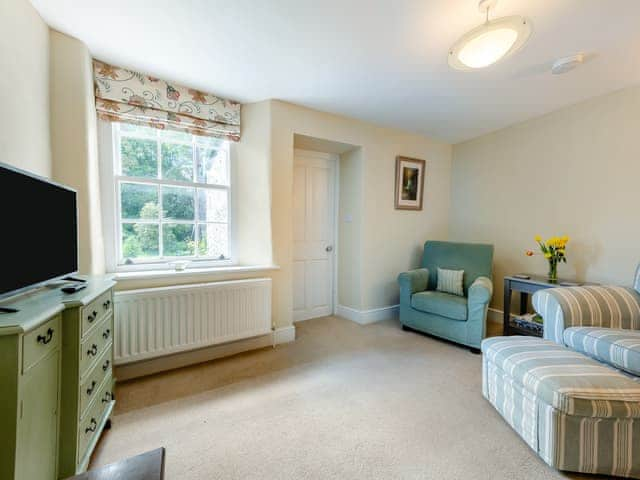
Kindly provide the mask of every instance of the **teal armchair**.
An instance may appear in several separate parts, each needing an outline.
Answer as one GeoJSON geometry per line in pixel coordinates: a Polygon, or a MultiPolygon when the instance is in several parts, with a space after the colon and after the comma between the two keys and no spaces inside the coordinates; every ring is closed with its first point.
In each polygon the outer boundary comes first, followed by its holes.
{"type": "Polygon", "coordinates": [[[482,340],[486,335],[486,322],[488,307],[493,294],[492,275],[493,245],[434,241],[427,241],[424,246],[424,251],[421,268],[402,273],[397,277],[400,288],[400,321],[404,329],[416,330],[471,347],[473,351],[478,351],[482,340]],[[463,297],[437,291],[437,268],[464,270],[463,289],[464,293],[463,297]]]}

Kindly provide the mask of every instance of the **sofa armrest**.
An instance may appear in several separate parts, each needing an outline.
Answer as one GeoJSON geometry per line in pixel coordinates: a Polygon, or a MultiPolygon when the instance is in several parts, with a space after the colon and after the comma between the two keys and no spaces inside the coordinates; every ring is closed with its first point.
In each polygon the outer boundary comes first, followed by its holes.
{"type": "Polygon", "coordinates": [[[633,289],[615,286],[585,286],[583,287],[563,287],[540,290],[533,295],[532,301],[535,311],[542,316],[544,323],[544,338],[563,345],[563,333],[566,328],[577,326],[594,326],[598,327],[640,330],[640,295],[633,289]]]}
{"type": "Polygon", "coordinates": [[[410,301],[411,295],[417,292],[425,291],[427,288],[429,276],[429,271],[425,268],[421,268],[401,273],[398,276],[398,281],[400,288],[400,295],[401,301],[406,300],[410,301]]]}
{"type": "Polygon", "coordinates": [[[484,276],[480,276],[473,282],[468,291],[468,304],[479,304],[483,305],[489,303],[493,294],[493,285],[491,279],[484,276]]]}

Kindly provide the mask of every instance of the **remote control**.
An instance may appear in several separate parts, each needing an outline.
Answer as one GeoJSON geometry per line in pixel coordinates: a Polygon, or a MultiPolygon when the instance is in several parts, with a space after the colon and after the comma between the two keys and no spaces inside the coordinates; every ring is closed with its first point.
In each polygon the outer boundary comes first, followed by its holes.
{"type": "Polygon", "coordinates": [[[75,293],[85,288],[86,288],[86,284],[79,284],[81,285],[66,286],[61,289],[63,292],[68,294],[75,293]]]}
{"type": "Polygon", "coordinates": [[[19,309],[18,309],[11,307],[0,307],[0,313],[15,313],[19,312],[19,309]]]}

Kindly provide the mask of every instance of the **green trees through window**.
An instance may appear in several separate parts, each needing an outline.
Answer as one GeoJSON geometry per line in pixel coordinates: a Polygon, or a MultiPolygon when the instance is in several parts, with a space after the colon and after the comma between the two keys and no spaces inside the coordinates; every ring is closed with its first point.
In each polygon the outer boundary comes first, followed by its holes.
{"type": "Polygon", "coordinates": [[[184,134],[122,124],[114,128],[115,144],[119,146],[119,160],[116,173],[118,187],[119,219],[121,235],[119,247],[121,264],[177,258],[229,259],[229,159],[227,142],[184,134]]]}

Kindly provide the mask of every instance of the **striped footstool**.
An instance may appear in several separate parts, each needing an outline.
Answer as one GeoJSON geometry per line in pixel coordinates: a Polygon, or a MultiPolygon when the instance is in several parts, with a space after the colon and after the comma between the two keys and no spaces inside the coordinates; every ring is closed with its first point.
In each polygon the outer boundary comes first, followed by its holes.
{"type": "Polygon", "coordinates": [[[560,470],[640,478],[640,383],[616,370],[568,348],[549,341],[532,337],[495,337],[483,340],[483,394],[527,444],[549,465],[560,470]]]}

